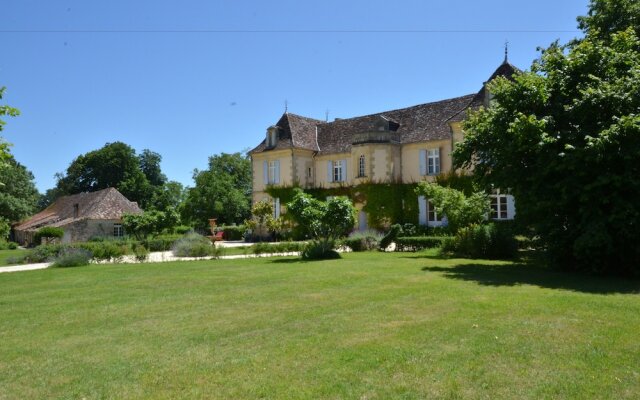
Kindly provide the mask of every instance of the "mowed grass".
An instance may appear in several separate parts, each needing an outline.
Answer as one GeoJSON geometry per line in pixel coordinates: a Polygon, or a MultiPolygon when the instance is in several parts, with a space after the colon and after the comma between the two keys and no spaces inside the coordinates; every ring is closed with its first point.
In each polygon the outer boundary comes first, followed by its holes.
{"type": "Polygon", "coordinates": [[[15,258],[23,256],[27,254],[29,250],[21,249],[15,249],[11,250],[0,250],[0,267],[2,266],[15,265],[15,263],[11,263],[9,262],[11,258],[15,258]]]}
{"type": "Polygon", "coordinates": [[[87,399],[249,398],[370,399],[479,398],[596,398],[601,399],[640,398],[640,283],[636,281],[584,277],[546,271],[537,267],[498,262],[438,258],[431,254],[351,253],[333,261],[303,262],[295,258],[227,260],[134,265],[107,265],[0,274],[0,399],[52,398],[87,399]]]}

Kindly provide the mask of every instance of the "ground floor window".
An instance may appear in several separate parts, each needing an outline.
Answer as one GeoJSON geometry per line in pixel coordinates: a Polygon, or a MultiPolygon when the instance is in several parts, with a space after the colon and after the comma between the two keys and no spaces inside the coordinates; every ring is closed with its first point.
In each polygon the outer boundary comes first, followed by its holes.
{"type": "Polygon", "coordinates": [[[425,225],[434,227],[446,225],[446,219],[444,215],[438,215],[437,211],[431,202],[423,196],[419,196],[418,200],[419,218],[419,225],[425,225]]]}
{"type": "Polygon", "coordinates": [[[509,220],[514,218],[515,214],[515,207],[514,200],[512,195],[504,194],[500,193],[497,189],[493,194],[490,195],[490,199],[491,213],[490,218],[496,220],[509,220]]]}
{"type": "Polygon", "coordinates": [[[121,224],[114,224],[113,229],[113,236],[116,237],[123,237],[124,235],[124,230],[121,224]]]}
{"type": "Polygon", "coordinates": [[[440,222],[442,221],[442,217],[437,214],[435,207],[431,201],[427,201],[427,221],[430,222],[440,222]]]}

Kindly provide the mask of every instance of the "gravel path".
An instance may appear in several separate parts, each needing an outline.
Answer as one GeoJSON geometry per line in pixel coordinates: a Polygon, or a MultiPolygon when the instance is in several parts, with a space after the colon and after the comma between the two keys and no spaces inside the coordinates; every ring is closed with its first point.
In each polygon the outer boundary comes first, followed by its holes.
{"type": "MultiPolygon", "coordinates": [[[[216,257],[174,257],[171,251],[167,251],[163,252],[154,252],[150,253],[147,260],[143,262],[160,262],[183,261],[189,261],[213,259],[216,257]]],[[[44,269],[50,266],[51,263],[38,263],[36,264],[28,264],[4,267],[0,267],[0,273],[26,271],[44,269]]],[[[261,254],[257,255],[253,254],[243,255],[244,254],[236,255],[221,256],[217,259],[233,259],[256,258],[282,256],[297,256],[301,254],[298,252],[291,252],[287,253],[279,253],[261,254]]],[[[141,263],[134,258],[136,257],[129,255],[131,256],[125,256],[116,263],[141,263]]],[[[234,247],[247,246],[243,243],[231,243],[231,245],[226,245],[222,247],[234,247]]],[[[112,264],[116,262],[112,261],[103,261],[98,264],[112,264]]]]}

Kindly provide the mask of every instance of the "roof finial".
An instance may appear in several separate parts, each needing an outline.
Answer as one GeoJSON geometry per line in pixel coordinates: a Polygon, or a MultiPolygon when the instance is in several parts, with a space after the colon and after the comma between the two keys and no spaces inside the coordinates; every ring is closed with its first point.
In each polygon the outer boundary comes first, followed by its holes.
{"type": "Polygon", "coordinates": [[[285,107],[285,111],[283,112],[287,113],[288,111],[288,102],[286,98],[284,102],[285,107]]]}
{"type": "Polygon", "coordinates": [[[505,51],[504,63],[508,63],[508,47],[509,43],[508,40],[505,40],[505,48],[504,53],[505,51]]]}

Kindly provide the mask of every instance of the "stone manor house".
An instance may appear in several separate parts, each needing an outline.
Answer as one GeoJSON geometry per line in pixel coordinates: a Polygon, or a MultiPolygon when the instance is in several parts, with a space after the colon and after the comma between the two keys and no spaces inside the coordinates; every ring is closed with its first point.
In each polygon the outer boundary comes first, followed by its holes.
{"type": "MultiPolygon", "coordinates": [[[[253,203],[267,199],[273,202],[275,216],[279,216],[283,207],[278,197],[272,198],[266,191],[268,187],[334,188],[357,185],[368,182],[377,183],[399,182],[408,184],[423,181],[433,181],[438,174],[445,173],[452,170],[452,149],[464,136],[461,126],[468,110],[490,105],[490,96],[485,83],[479,92],[444,100],[357,117],[326,122],[285,112],[276,124],[267,128],[266,137],[259,145],[249,152],[252,160],[253,184],[253,203]]],[[[491,195],[492,219],[513,219],[515,213],[513,196],[495,191],[491,195]]],[[[436,214],[427,199],[418,196],[418,221],[397,221],[402,222],[416,222],[422,225],[439,226],[445,223],[446,219],[436,214]]],[[[510,77],[519,70],[505,60],[490,77],[487,82],[499,76],[510,77]]],[[[359,211],[359,229],[366,229],[368,225],[364,199],[354,203],[359,211]]]]}

